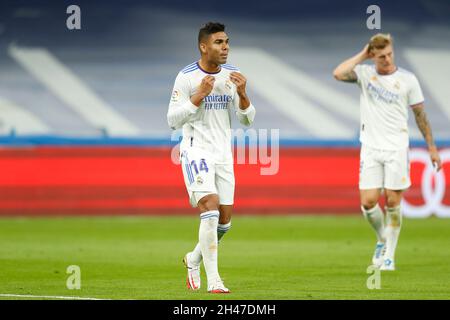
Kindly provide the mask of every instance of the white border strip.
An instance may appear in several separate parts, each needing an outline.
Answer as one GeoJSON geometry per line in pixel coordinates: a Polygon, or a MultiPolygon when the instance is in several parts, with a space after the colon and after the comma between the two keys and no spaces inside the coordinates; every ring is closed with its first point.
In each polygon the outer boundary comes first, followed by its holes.
{"type": "Polygon", "coordinates": [[[111,300],[109,299],[103,299],[86,297],[66,296],[57,296],[37,295],[30,295],[10,294],[0,294],[0,297],[7,297],[26,298],[35,298],[54,299],[74,300],[111,300]]]}

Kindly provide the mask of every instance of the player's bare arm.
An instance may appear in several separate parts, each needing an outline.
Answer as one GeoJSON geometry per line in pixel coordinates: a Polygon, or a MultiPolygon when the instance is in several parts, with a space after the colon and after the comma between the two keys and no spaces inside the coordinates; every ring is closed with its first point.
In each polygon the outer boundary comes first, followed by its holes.
{"type": "Polygon", "coordinates": [[[425,112],[423,103],[412,106],[412,108],[415,116],[415,120],[419,129],[424,137],[427,144],[430,155],[431,160],[433,164],[438,171],[441,169],[441,162],[439,154],[433,138],[432,133],[431,127],[425,112]]]}
{"type": "Polygon", "coordinates": [[[214,86],[215,79],[212,75],[208,75],[203,78],[201,83],[196,93],[192,96],[191,97],[191,101],[195,106],[199,107],[204,98],[208,95],[209,95],[212,90],[214,86]]]}
{"type": "Polygon", "coordinates": [[[348,59],[343,62],[334,70],[333,75],[336,79],[340,81],[353,83],[357,81],[357,74],[353,71],[356,66],[364,61],[370,57],[368,49],[368,45],[366,45],[363,50],[354,56],[348,59]]]}
{"type": "Polygon", "coordinates": [[[246,90],[246,86],[247,80],[241,73],[237,72],[232,72],[230,75],[230,79],[236,86],[237,90],[237,94],[238,94],[240,99],[240,103],[239,107],[240,109],[244,110],[250,106],[250,101],[247,95],[246,90]]]}

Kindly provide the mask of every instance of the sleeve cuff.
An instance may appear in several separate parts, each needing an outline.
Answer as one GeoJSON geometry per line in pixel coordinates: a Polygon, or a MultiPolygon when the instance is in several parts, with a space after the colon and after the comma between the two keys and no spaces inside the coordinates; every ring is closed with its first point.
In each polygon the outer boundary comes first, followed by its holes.
{"type": "Polygon", "coordinates": [[[189,100],[186,104],[187,109],[193,114],[197,112],[199,108],[199,107],[196,106],[189,100]]]}
{"type": "Polygon", "coordinates": [[[410,104],[410,107],[414,109],[415,108],[423,104],[424,102],[424,100],[423,100],[420,102],[410,104]]]}
{"type": "Polygon", "coordinates": [[[244,109],[239,108],[239,107],[237,108],[239,113],[245,115],[249,114],[254,108],[254,107],[251,103],[247,108],[243,110],[244,109]]]}

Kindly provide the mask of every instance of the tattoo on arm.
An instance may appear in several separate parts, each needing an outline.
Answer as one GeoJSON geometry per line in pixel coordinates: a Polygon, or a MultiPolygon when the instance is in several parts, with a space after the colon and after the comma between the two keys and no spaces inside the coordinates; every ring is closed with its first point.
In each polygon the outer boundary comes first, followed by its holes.
{"type": "Polygon", "coordinates": [[[423,106],[418,106],[414,108],[413,109],[413,110],[415,117],[416,122],[418,127],[425,139],[428,145],[433,144],[433,140],[431,128],[430,124],[428,120],[425,112],[423,106]]]}
{"type": "Polygon", "coordinates": [[[353,70],[343,75],[341,81],[352,83],[357,82],[357,75],[353,70]]]}

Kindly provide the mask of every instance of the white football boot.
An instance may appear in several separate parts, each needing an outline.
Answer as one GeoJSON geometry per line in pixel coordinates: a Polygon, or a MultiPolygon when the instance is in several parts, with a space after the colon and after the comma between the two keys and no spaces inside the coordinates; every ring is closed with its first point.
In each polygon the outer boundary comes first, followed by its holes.
{"type": "Polygon", "coordinates": [[[387,258],[385,258],[382,265],[381,264],[380,270],[385,271],[395,271],[395,264],[394,260],[387,258]]]}
{"type": "Polygon", "coordinates": [[[386,246],[384,242],[377,242],[373,257],[372,258],[372,264],[378,268],[379,268],[382,266],[384,259],[384,254],[386,251],[386,246]]]}
{"type": "Polygon", "coordinates": [[[196,265],[191,262],[190,259],[192,252],[188,252],[185,256],[183,260],[184,264],[187,269],[187,277],[186,284],[188,289],[191,290],[196,290],[200,289],[201,284],[200,271],[200,265],[196,265]]]}
{"type": "Polygon", "coordinates": [[[221,280],[217,280],[215,283],[208,285],[208,292],[211,293],[217,294],[226,293],[230,293],[230,290],[224,286],[223,281],[221,280]]]}

